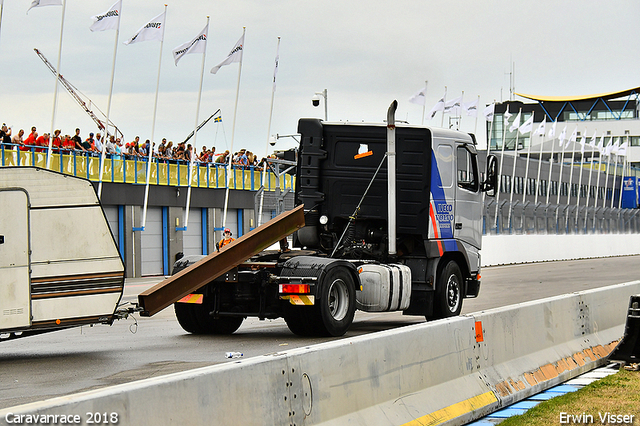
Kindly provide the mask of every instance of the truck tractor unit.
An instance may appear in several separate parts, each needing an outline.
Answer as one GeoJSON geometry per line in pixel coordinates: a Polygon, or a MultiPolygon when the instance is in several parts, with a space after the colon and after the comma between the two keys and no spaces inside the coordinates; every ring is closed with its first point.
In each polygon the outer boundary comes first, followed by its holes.
{"type": "Polygon", "coordinates": [[[292,332],[298,335],[343,335],[350,327],[356,309],[368,312],[401,311],[405,314],[434,319],[460,315],[464,297],[477,297],[480,287],[480,256],[482,229],[483,194],[494,195],[497,183],[497,159],[488,155],[483,181],[479,169],[474,135],[451,130],[394,124],[395,101],[384,124],[332,123],[314,119],[299,119],[298,130],[301,138],[297,161],[295,199],[296,208],[247,233],[223,250],[205,257],[191,256],[178,260],[174,266],[174,275],[138,297],[142,315],[151,315],[173,303],[178,321],[185,330],[192,333],[230,334],[236,331],[247,316],[271,319],[282,317],[292,332]],[[293,232],[293,249],[264,250],[293,232]]]}

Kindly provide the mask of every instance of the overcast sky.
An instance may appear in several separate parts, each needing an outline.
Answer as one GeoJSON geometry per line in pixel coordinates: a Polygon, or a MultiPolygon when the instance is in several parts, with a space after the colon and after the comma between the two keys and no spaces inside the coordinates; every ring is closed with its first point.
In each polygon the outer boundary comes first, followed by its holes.
{"type": "MultiPolygon", "coordinates": [[[[420,125],[423,109],[407,100],[427,83],[427,111],[443,94],[446,85],[449,100],[463,93],[465,103],[480,97],[481,105],[509,98],[509,69],[515,64],[515,91],[534,95],[569,96],[609,92],[640,86],[637,24],[640,13],[639,0],[529,1],[478,0],[316,1],[271,0],[198,1],[176,0],[169,2],[162,58],[159,102],[155,135],[156,142],[164,137],[175,142],[183,140],[194,128],[202,54],[187,55],[175,67],[170,51],[193,38],[205,26],[207,14],[211,17],[207,50],[200,122],[220,108],[224,123],[210,123],[198,134],[197,147],[215,145],[217,152],[230,148],[238,64],[225,65],[215,76],[208,71],[224,59],[246,28],[234,149],[246,148],[262,156],[267,150],[269,112],[277,37],[281,36],[280,57],[271,134],[295,134],[299,117],[324,117],[324,105],[314,109],[310,100],[315,93],[327,88],[329,121],[382,122],[391,101],[398,99],[397,119],[420,125]]],[[[62,6],[36,7],[26,14],[32,0],[5,0],[0,31],[0,88],[0,120],[16,129],[37,126],[40,133],[51,130],[55,78],[32,50],[37,47],[56,66],[62,6]]],[[[164,2],[123,0],[111,117],[130,142],[137,134],[144,140],[151,137],[154,98],[161,43],[153,41],[122,45],[145,23],[164,10],[164,2]]],[[[106,12],[116,0],[67,0],[60,72],[106,113],[116,31],[90,32],[91,16],[106,12]]],[[[84,139],[97,127],[61,86],[55,127],[70,135],[79,126],[84,139]]],[[[461,130],[474,132],[475,119],[464,116],[461,130]]],[[[484,145],[484,120],[478,119],[479,141],[484,145]]],[[[281,138],[275,148],[288,148],[296,142],[281,138]]],[[[428,125],[441,126],[440,113],[428,125]]]]}

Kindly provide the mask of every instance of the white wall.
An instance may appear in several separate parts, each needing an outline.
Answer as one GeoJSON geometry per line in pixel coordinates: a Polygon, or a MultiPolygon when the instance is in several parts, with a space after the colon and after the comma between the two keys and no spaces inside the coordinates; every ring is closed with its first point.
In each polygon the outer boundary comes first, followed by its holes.
{"type": "Polygon", "coordinates": [[[592,258],[640,254],[640,234],[610,234],[606,235],[495,235],[483,236],[482,242],[481,261],[483,266],[563,260],[592,258]]]}

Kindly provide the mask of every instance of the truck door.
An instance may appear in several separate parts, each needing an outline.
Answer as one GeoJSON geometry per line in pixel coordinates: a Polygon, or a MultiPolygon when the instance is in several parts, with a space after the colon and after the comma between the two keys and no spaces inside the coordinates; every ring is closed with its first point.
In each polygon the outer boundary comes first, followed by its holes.
{"type": "Polygon", "coordinates": [[[456,163],[457,167],[456,172],[457,183],[456,188],[456,201],[454,227],[454,237],[480,249],[481,236],[482,214],[482,197],[480,189],[477,157],[474,147],[464,143],[460,143],[456,145],[456,163]]]}
{"type": "Polygon", "coordinates": [[[30,326],[31,322],[30,295],[29,244],[29,227],[28,198],[26,192],[19,190],[0,191],[0,205],[1,209],[0,226],[0,331],[5,330],[30,326]]]}

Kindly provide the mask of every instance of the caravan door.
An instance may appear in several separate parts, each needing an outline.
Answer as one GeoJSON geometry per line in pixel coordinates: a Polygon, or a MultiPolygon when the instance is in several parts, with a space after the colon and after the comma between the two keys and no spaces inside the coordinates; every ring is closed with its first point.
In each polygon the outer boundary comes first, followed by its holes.
{"type": "Polygon", "coordinates": [[[0,205],[2,209],[2,215],[0,219],[0,331],[29,327],[31,323],[29,247],[29,206],[27,193],[21,189],[0,191],[0,205]]]}

